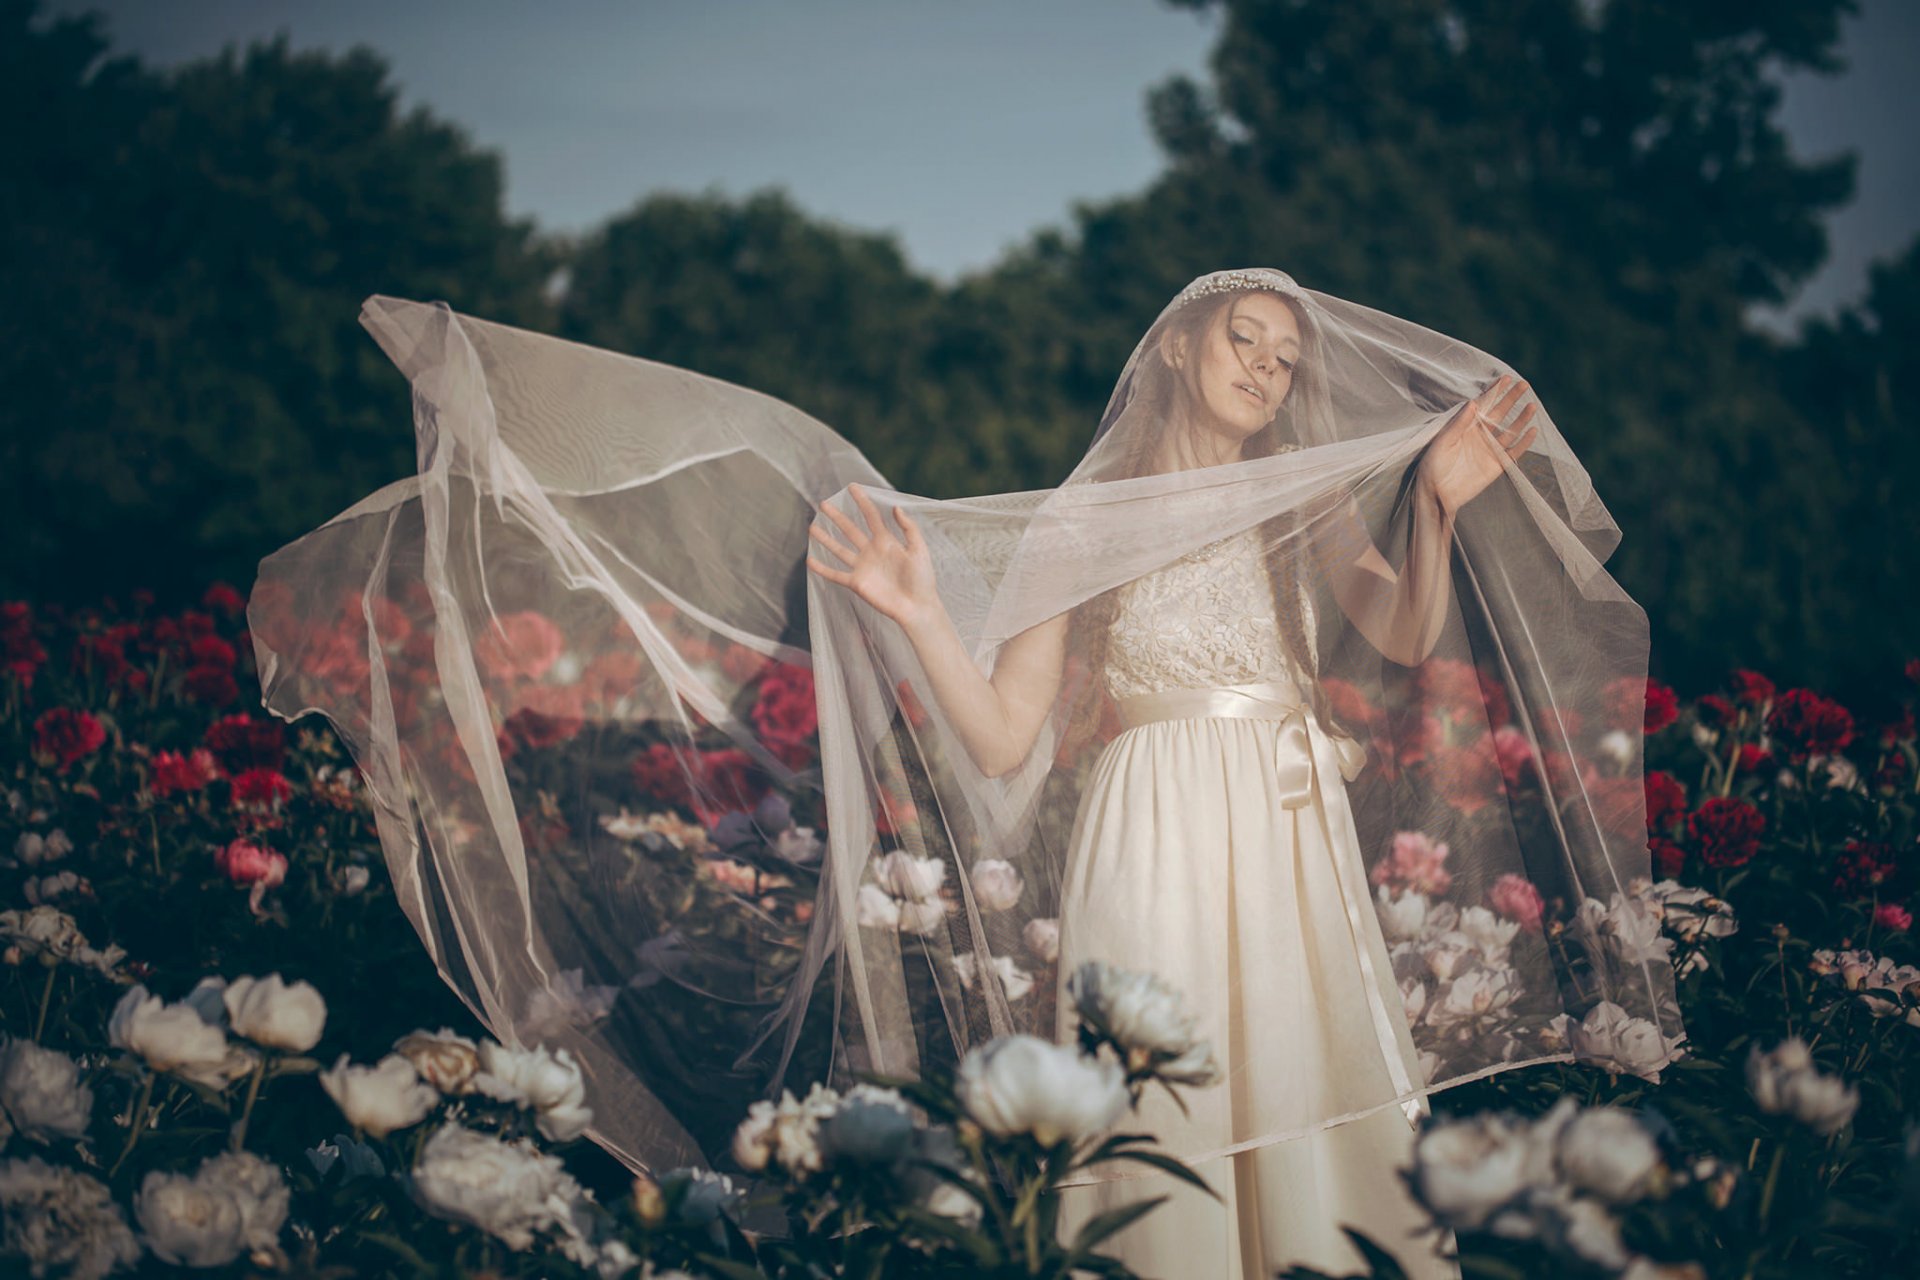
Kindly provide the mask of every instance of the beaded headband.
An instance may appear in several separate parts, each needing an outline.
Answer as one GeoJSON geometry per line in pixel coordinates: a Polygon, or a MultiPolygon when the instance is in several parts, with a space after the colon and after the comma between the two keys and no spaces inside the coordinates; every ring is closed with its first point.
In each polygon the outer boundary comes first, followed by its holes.
{"type": "Polygon", "coordinates": [[[1298,296],[1299,287],[1290,275],[1280,270],[1269,268],[1254,268],[1217,271],[1198,278],[1181,291],[1169,309],[1177,309],[1201,297],[1216,293],[1252,289],[1273,291],[1298,296]]]}

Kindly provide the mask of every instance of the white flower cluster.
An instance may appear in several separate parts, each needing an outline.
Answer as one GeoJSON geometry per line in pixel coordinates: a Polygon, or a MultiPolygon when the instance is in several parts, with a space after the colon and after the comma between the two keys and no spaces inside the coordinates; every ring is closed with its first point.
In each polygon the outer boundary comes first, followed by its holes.
{"type": "Polygon", "coordinates": [[[146,1247],[166,1262],[199,1268],[225,1266],[247,1251],[274,1251],[290,1205],[290,1191],[279,1168],[249,1151],[224,1152],[207,1160],[192,1174],[149,1170],[133,1200],[146,1247]]]}
{"type": "Polygon", "coordinates": [[[558,1157],[544,1152],[525,1139],[507,1141],[450,1123],[428,1137],[406,1183],[412,1199],[428,1214],[481,1229],[516,1251],[530,1250],[542,1233],[549,1235],[568,1259],[608,1280],[627,1273],[639,1264],[639,1258],[611,1231],[591,1192],[566,1172],[558,1157]]]}
{"type": "Polygon", "coordinates": [[[1113,1043],[1130,1075],[1147,1074],[1175,1083],[1197,1086],[1217,1084],[1221,1072],[1210,1041],[1198,1036],[1193,1018],[1177,991],[1156,974],[1122,969],[1097,959],[1084,962],[1068,979],[1067,992],[1084,1024],[1113,1043]]]}
{"type": "Polygon", "coordinates": [[[1885,957],[1878,957],[1866,949],[1823,949],[1814,951],[1809,966],[1830,985],[1836,985],[1856,994],[1876,1017],[1899,1017],[1911,1026],[1920,1027],[1920,966],[1897,964],[1885,957]],[[1875,993],[1892,993],[1896,999],[1875,993]]]}
{"type": "Polygon", "coordinates": [[[1395,894],[1384,884],[1377,888],[1378,915],[1387,939],[1409,1021],[1464,1040],[1478,1037],[1491,1020],[1501,1019],[1525,988],[1511,959],[1511,946],[1521,926],[1481,906],[1461,908],[1409,888],[1395,894]]]}
{"type": "Polygon", "coordinates": [[[1669,1172],[1653,1136],[1631,1112],[1611,1107],[1583,1108],[1571,1098],[1562,1098],[1552,1109],[1532,1122],[1507,1113],[1486,1113],[1434,1122],[1417,1137],[1409,1185],[1440,1225],[1457,1230],[1481,1230],[1508,1239],[1536,1241],[1556,1255],[1616,1275],[1652,1266],[1627,1248],[1612,1210],[1662,1189],[1669,1172]]]}
{"type": "Polygon", "coordinates": [[[92,1090],[82,1083],[79,1065],[65,1053],[43,1047],[30,1040],[0,1035],[0,1143],[4,1143],[11,1130],[27,1139],[47,1145],[57,1138],[85,1140],[93,1099],[92,1090]]]}
{"type": "Polygon", "coordinates": [[[1737,932],[1738,922],[1730,904],[1700,888],[1682,885],[1671,879],[1652,882],[1642,878],[1630,883],[1629,890],[1657,919],[1666,933],[1689,945],[1676,971],[1679,977],[1708,968],[1708,960],[1697,943],[1704,938],[1722,938],[1737,932]]]}
{"type": "Polygon", "coordinates": [[[421,1122],[438,1106],[442,1094],[457,1096],[477,1093],[534,1112],[539,1131],[552,1142],[568,1142],[580,1136],[591,1122],[593,1112],[585,1103],[584,1076],[567,1048],[509,1048],[491,1040],[477,1043],[444,1028],[434,1033],[417,1030],[397,1039],[393,1051],[372,1066],[352,1065],[344,1053],[332,1067],[319,1073],[320,1082],[352,1125],[379,1138],[421,1122]]]}
{"type": "Polygon", "coordinates": [[[881,856],[874,865],[874,881],[861,885],[857,897],[857,916],[860,927],[891,930],[929,937],[945,918],[946,906],[939,894],[946,875],[946,865],[938,858],[916,856],[897,849],[881,856]]]}
{"type": "MultiPolygon", "coordinates": [[[[1032,975],[1018,966],[1012,956],[1003,955],[989,958],[989,964],[999,981],[1008,1001],[1018,1001],[1030,993],[1034,984],[1032,975]]],[[[970,990],[974,988],[978,977],[978,953],[958,953],[953,957],[954,967],[963,987],[970,990]]]]}
{"type": "Polygon", "coordinates": [[[1758,1108],[1770,1114],[1788,1114],[1822,1135],[1834,1134],[1851,1121],[1860,1101],[1857,1090],[1836,1077],[1823,1074],[1815,1067],[1809,1047],[1797,1037],[1788,1037],[1770,1052],[1762,1053],[1757,1043],[1751,1047],[1747,1064],[1747,1081],[1758,1108]]]}
{"type": "Polygon", "coordinates": [[[92,969],[109,978],[121,977],[119,966],[127,954],[118,944],[101,949],[92,948],[72,917],[50,905],[38,905],[26,910],[10,909],[0,912],[0,945],[14,955],[40,955],[47,964],[65,962],[92,969]]]}
{"type": "Polygon", "coordinates": [[[880,1118],[880,1125],[887,1133],[899,1135],[896,1155],[903,1154],[913,1126],[912,1110],[898,1090],[856,1083],[844,1095],[816,1080],[805,1097],[799,1100],[787,1089],[777,1103],[763,1099],[752,1103],[747,1118],[736,1128],[731,1151],[743,1169],[756,1172],[772,1167],[799,1182],[820,1171],[837,1155],[883,1155],[892,1142],[875,1142],[869,1133],[862,1133],[858,1142],[843,1141],[837,1144],[829,1134],[867,1123],[866,1108],[879,1107],[892,1111],[897,1119],[880,1118]],[[850,1124],[837,1123],[842,1116],[861,1118],[850,1124]]]}
{"type": "Polygon", "coordinates": [[[326,1005],[319,992],[304,980],[287,985],[277,973],[262,979],[241,976],[230,984],[220,976],[205,976],[181,1002],[169,1003],[136,984],[122,997],[109,1019],[109,1043],[139,1056],[149,1067],[218,1091],[253,1070],[262,1058],[255,1049],[228,1040],[229,1030],[260,1047],[302,1054],[317,1044],[326,1020],[326,1005]]]}
{"type": "Polygon", "coordinates": [[[31,831],[23,832],[16,838],[11,857],[0,857],[0,866],[13,867],[34,867],[60,860],[75,849],[72,841],[62,829],[54,828],[44,836],[31,831]]]}
{"type": "Polygon", "coordinates": [[[969,1117],[987,1132],[999,1136],[1030,1135],[1043,1146],[1078,1141],[1109,1126],[1129,1103],[1126,1073],[1118,1060],[1085,1054],[1075,1046],[1055,1044],[1030,1034],[1000,1036],[966,1053],[956,1077],[956,1096],[969,1117]]]}
{"type": "Polygon", "coordinates": [[[112,1200],[108,1187],[90,1175],[34,1157],[0,1160],[0,1235],[10,1252],[24,1258],[33,1276],[59,1275],[72,1280],[97,1280],[138,1261],[142,1250],[120,1207],[112,1200]]]}

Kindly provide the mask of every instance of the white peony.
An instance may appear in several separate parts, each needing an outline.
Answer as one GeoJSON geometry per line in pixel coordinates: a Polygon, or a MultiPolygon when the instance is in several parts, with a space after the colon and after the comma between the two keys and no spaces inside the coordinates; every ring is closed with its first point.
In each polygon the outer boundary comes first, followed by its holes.
{"type": "Polygon", "coordinates": [[[1505,965],[1511,944],[1519,932],[1520,924],[1517,920],[1503,919],[1488,908],[1474,906],[1463,909],[1460,916],[1459,931],[1465,934],[1489,964],[1500,966],[1505,965]]]}
{"type": "Polygon", "coordinates": [[[65,896],[91,894],[91,884],[72,870],[65,870],[57,873],[37,878],[30,877],[24,882],[23,893],[30,904],[39,905],[49,903],[65,896]]]}
{"type": "Polygon", "coordinates": [[[1012,863],[1002,859],[982,859],[973,864],[971,879],[974,895],[983,911],[1004,911],[1016,906],[1022,894],[1023,882],[1019,871],[1012,863]]]}
{"type": "Polygon", "coordinates": [[[276,1245],[290,1206],[290,1190],[279,1167],[251,1152],[243,1151],[219,1153],[205,1161],[194,1176],[204,1184],[224,1188],[232,1194],[242,1211],[241,1235],[244,1244],[251,1249],[268,1249],[276,1245]]]}
{"type": "Polygon", "coordinates": [[[1557,1138],[1557,1164],[1564,1177],[1575,1187],[1618,1205],[1632,1202],[1644,1197],[1663,1162],[1657,1144],[1646,1128],[1632,1113],[1613,1107],[1586,1108],[1570,1120],[1557,1138]]]}
{"type": "Polygon", "coordinates": [[[778,1103],[763,1099],[751,1104],[748,1116],[736,1129],[732,1146],[734,1155],[744,1168],[757,1171],[771,1163],[798,1180],[822,1169],[825,1157],[819,1144],[819,1125],[839,1108],[842,1099],[838,1092],[815,1080],[805,1098],[796,1098],[790,1090],[784,1090],[778,1103]]]}
{"type": "Polygon", "coordinates": [[[551,1038],[569,1029],[591,1027],[608,1016],[620,990],[620,986],[585,983],[583,967],[561,970],[557,978],[531,993],[522,1017],[516,1025],[516,1032],[522,1039],[535,1040],[551,1038]]]}
{"type": "Polygon", "coordinates": [[[169,1004],[148,992],[142,984],[133,986],[119,1001],[109,1019],[109,1042],[114,1046],[137,1054],[155,1071],[171,1073],[213,1089],[220,1089],[250,1072],[259,1058],[252,1051],[231,1043],[222,1027],[192,1002],[169,1004]]]}
{"type": "Polygon", "coordinates": [[[1039,962],[1045,964],[1057,963],[1060,943],[1060,925],[1057,917],[1029,919],[1022,932],[1022,939],[1030,954],[1039,962]]]}
{"type": "Polygon", "coordinates": [[[221,1267],[236,1260],[246,1248],[247,1213],[238,1191],[225,1183],[203,1181],[193,1175],[156,1170],[148,1171],[133,1201],[135,1215],[142,1228],[144,1242],[155,1255],[172,1264],[198,1268],[221,1267]]]}
{"type": "Polygon", "coordinates": [[[482,1067],[478,1047],[471,1038],[455,1034],[450,1028],[444,1027],[435,1033],[418,1030],[403,1035],[394,1042],[393,1050],[409,1060],[423,1080],[445,1095],[461,1095],[473,1092],[473,1080],[482,1067]]]}
{"type": "MultiPolygon", "coordinates": [[[[1010,956],[992,957],[991,966],[998,977],[1009,1001],[1016,1001],[1029,994],[1033,986],[1032,975],[1019,968],[1010,956]]],[[[954,956],[955,968],[963,987],[973,990],[977,977],[977,953],[959,953],[954,956]]]]}
{"type": "Polygon", "coordinates": [[[0,943],[17,944],[25,954],[41,954],[48,962],[63,961],[93,969],[105,976],[116,977],[127,952],[115,943],[101,950],[93,948],[70,916],[50,905],[38,905],[23,911],[16,909],[0,911],[0,943]]]}
{"type": "Polygon", "coordinates": [[[1474,1019],[1499,1015],[1511,1005],[1520,993],[1517,975],[1509,968],[1480,967],[1462,974],[1446,986],[1442,994],[1427,1010],[1427,1020],[1433,1026],[1443,1028],[1474,1019]]]}
{"type": "Polygon", "coordinates": [[[1604,759],[1623,769],[1632,764],[1636,757],[1636,743],[1622,730],[1613,730],[1601,736],[1597,744],[1598,754],[1604,759]]]}
{"type": "Polygon", "coordinates": [[[81,1172],[32,1157],[0,1160],[0,1221],[9,1250],[26,1260],[29,1275],[63,1276],[68,1280],[98,1280],[139,1261],[142,1249],[106,1185],[81,1172]]]}
{"type": "Polygon", "coordinates": [[[558,1158],[540,1151],[524,1140],[508,1142],[451,1123],[435,1131],[426,1141],[407,1181],[411,1197],[428,1214],[484,1230],[515,1250],[531,1249],[537,1231],[557,1225],[577,1193],[577,1184],[566,1173],[558,1158]]]}
{"type": "Polygon", "coordinates": [[[304,980],[287,985],[277,972],[261,979],[244,976],[233,980],[226,988],[222,997],[233,1031],[255,1043],[288,1052],[305,1053],[318,1043],[327,1017],[326,1003],[317,989],[304,980]]]}
{"type": "Polygon", "coordinates": [[[956,1094],[967,1114],[986,1131],[998,1135],[1030,1134],[1045,1147],[1061,1141],[1075,1142],[1108,1126],[1129,1103],[1124,1072],[1117,1061],[1083,1055],[1071,1046],[1058,1045],[1028,1034],[1000,1036],[967,1052],[956,1077],[956,1094]]]}
{"type": "Polygon", "coordinates": [[[915,856],[899,849],[880,857],[875,870],[875,878],[881,887],[894,896],[904,900],[928,899],[934,897],[943,883],[946,872],[946,865],[938,858],[915,856]]]}
{"type": "Polygon", "coordinates": [[[856,912],[859,925],[864,928],[875,928],[895,931],[899,929],[901,916],[901,903],[876,884],[864,884],[859,887],[856,899],[856,912]]]}
{"type": "Polygon", "coordinates": [[[1764,1055],[1757,1044],[1751,1047],[1746,1068],[1750,1091],[1761,1110],[1771,1114],[1789,1114],[1821,1135],[1831,1135],[1850,1122],[1859,1104],[1858,1091],[1837,1077],[1822,1074],[1814,1063],[1807,1045],[1796,1036],[1782,1042],[1764,1055]]]}
{"type": "Polygon", "coordinates": [[[368,1134],[383,1138],[395,1131],[421,1122],[440,1101],[436,1089],[421,1080],[411,1060],[397,1053],[388,1054],[373,1066],[350,1065],[347,1053],[342,1053],[332,1068],[319,1072],[319,1081],[350,1123],[368,1134]]]}
{"type": "Polygon", "coordinates": [[[1416,1139],[1413,1156],[1412,1183],[1418,1197],[1442,1225],[1458,1229],[1478,1229],[1524,1190],[1529,1180],[1529,1134],[1503,1115],[1485,1113],[1464,1118],[1441,1120],[1430,1125],[1416,1139]]]}
{"type": "Polygon", "coordinates": [[[479,1046],[480,1071],[471,1082],[476,1092],[535,1111],[538,1129],[552,1141],[563,1142],[577,1138],[591,1122],[592,1110],[586,1106],[584,1079],[579,1066],[568,1049],[550,1050],[544,1045],[527,1048],[510,1048],[488,1040],[479,1046]]]}
{"type": "Polygon", "coordinates": [[[1646,1076],[1664,1066],[1671,1056],[1670,1048],[1657,1027],[1649,1021],[1629,1015],[1624,1008],[1610,1001],[1602,1001],[1589,1010],[1581,1022],[1569,1028],[1569,1041],[1576,1056],[1612,1072],[1646,1076]]]}
{"type": "Polygon", "coordinates": [[[937,898],[903,901],[900,905],[899,927],[901,931],[923,937],[932,935],[944,920],[946,912],[944,904],[937,898]]]}
{"type": "Polygon", "coordinates": [[[1389,886],[1382,884],[1376,890],[1376,911],[1385,936],[1391,941],[1408,941],[1417,938],[1426,924],[1429,902],[1425,895],[1415,890],[1408,890],[1397,895],[1391,892],[1389,886]]]}
{"type": "Polygon", "coordinates": [[[79,1140],[86,1137],[93,1098],[92,1091],[81,1082],[80,1067],[65,1053],[43,1047],[30,1040],[0,1035],[0,1107],[23,1138],[47,1144],[57,1137],[79,1140]]]}

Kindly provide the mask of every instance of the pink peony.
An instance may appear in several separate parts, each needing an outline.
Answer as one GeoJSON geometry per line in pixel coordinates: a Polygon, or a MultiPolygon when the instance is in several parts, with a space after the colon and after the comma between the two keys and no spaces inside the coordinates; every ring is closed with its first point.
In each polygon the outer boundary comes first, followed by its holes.
{"type": "Polygon", "coordinates": [[[238,885],[261,885],[267,888],[275,887],[283,882],[288,866],[287,857],[238,837],[215,853],[215,865],[229,880],[238,885]]]}
{"type": "Polygon", "coordinates": [[[1520,923],[1523,928],[1536,932],[1541,929],[1544,900],[1536,886],[1525,877],[1514,873],[1501,874],[1489,892],[1490,904],[1496,912],[1520,923]]]}
{"type": "Polygon", "coordinates": [[[1416,831],[1395,832],[1390,853],[1372,869],[1370,880],[1377,885],[1385,884],[1397,892],[1409,888],[1434,896],[1444,894],[1450,886],[1452,877],[1443,865],[1450,851],[1448,845],[1434,841],[1424,833],[1416,831]]]}
{"type": "Polygon", "coordinates": [[[1912,914],[1898,903],[1880,903],[1874,912],[1873,920],[1876,925],[1893,930],[1903,932],[1907,931],[1912,925],[1912,914]]]}

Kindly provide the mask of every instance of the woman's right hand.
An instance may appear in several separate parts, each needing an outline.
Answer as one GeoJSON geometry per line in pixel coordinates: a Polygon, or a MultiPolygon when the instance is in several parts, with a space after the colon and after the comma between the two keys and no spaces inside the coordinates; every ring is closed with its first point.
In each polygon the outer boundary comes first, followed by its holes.
{"type": "Polygon", "coordinates": [[[865,518],[870,533],[861,529],[850,517],[825,502],[815,508],[843,533],[850,547],[816,525],[809,528],[809,534],[849,568],[834,568],[808,555],[807,568],[828,581],[847,587],[881,614],[908,628],[940,606],[930,552],[913,518],[897,506],[891,509],[905,536],[895,537],[876,505],[857,484],[849,484],[849,491],[865,518]]]}

